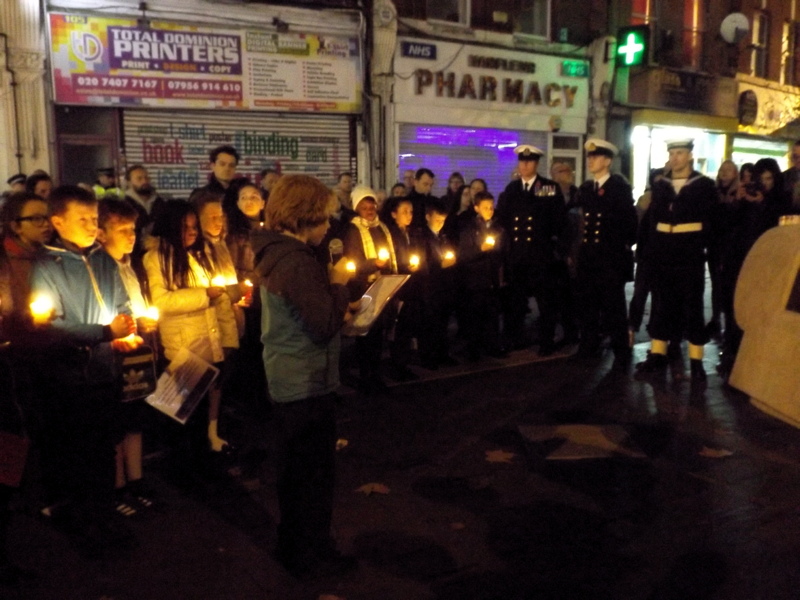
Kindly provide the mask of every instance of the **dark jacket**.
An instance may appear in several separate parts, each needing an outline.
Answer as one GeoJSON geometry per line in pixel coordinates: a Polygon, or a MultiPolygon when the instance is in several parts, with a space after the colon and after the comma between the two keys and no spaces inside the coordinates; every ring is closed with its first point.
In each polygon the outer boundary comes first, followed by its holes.
{"type": "Polygon", "coordinates": [[[633,256],[631,248],[636,242],[638,223],[630,184],[620,175],[612,174],[596,192],[594,188],[594,180],[587,181],[581,186],[578,203],[584,215],[584,228],[578,258],[578,271],[599,267],[610,268],[624,276],[628,280],[632,280],[633,270],[633,256]]]}
{"type": "Polygon", "coordinates": [[[717,200],[717,193],[714,181],[693,170],[685,184],[677,195],[668,176],[661,177],[654,181],[652,187],[652,201],[642,221],[642,226],[646,228],[644,256],[644,260],[656,265],[679,267],[699,266],[705,262],[705,251],[709,241],[713,207],[717,200]],[[679,232],[669,232],[670,227],[689,225],[698,223],[701,228],[697,231],[679,232]]]}
{"type": "Polygon", "coordinates": [[[346,286],[330,284],[326,268],[318,262],[311,247],[292,237],[271,230],[253,232],[252,243],[258,262],[256,269],[261,280],[263,358],[271,397],[277,402],[286,403],[333,393],[339,385],[339,369],[340,331],[349,300],[346,286]]]}
{"type": "Polygon", "coordinates": [[[462,283],[466,290],[495,290],[500,288],[503,282],[505,261],[508,247],[508,239],[505,231],[495,219],[487,222],[479,215],[475,214],[471,220],[466,222],[460,233],[458,248],[458,267],[462,283]],[[488,236],[492,236],[495,242],[493,249],[485,251],[480,249],[488,236]]]}
{"type": "Polygon", "coordinates": [[[433,196],[418,193],[413,187],[406,197],[407,200],[411,201],[413,209],[412,227],[422,228],[426,226],[425,212],[427,203],[433,196]]]}
{"type": "Polygon", "coordinates": [[[560,186],[551,180],[537,176],[532,189],[525,193],[522,180],[516,180],[509,183],[498,202],[496,216],[506,231],[510,239],[510,262],[512,266],[524,265],[531,270],[534,277],[542,274],[566,251],[562,247],[562,237],[567,225],[567,211],[560,186]]]}

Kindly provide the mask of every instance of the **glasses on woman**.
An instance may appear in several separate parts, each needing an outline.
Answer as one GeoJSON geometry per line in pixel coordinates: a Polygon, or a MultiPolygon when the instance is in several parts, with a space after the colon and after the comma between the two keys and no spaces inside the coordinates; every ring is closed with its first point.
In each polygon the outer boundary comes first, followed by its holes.
{"type": "Polygon", "coordinates": [[[19,217],[14,220],[19,223],[25,221],[29,221],[34,225],[40,227],[48,223],[49,219],[47,216],[41,215],[30,215],[32,216],[19,217]]]}

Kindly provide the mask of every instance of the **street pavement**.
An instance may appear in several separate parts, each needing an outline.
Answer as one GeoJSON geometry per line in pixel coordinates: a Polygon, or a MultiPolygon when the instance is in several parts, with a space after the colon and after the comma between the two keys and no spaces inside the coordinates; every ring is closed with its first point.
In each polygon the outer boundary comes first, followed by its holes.
{"type": "MultiPolygon", "coordinates": [[[[567,351],[541,360],[533,349],[431,372],[415,368],[422,380],[390,387],[386,393],[368,397],[344,388],[338,418],[339,438],[334,533],[342,551],[357,556],[360,566],[346,576],[302,582],[292,578],[273,558],[278,517],[269,414],[244,410],[227,414],[229,437],[241,447],[236,458],[212,465],[202,476],[192,472],[165,440],[149,444],[145,474],[159,494],[160,507],[127,519],[139,546],[96,561],[83,558],[65,536],[19,499],[10,534],[12,557],[33,576],[12,587],[0,587],[0,598],[11,600],[305,599],[390,600],[675,599],[772,600],[800,598],[800,432],[754,409],[744,395],[726,386],[714,373],[715,344],[708,344],[706,366],[709,376],[707,389],[693,389],[688,379],[688,356],[661,380],[637,381],[632,371],[612,370],[612,354],[591,360],[572,358],[567,351]]],[[[634,361],[644,359],[647,342],[637,343],[634,361]]],[[[164,422],[152,434],[172,431],[164,422]]]]}

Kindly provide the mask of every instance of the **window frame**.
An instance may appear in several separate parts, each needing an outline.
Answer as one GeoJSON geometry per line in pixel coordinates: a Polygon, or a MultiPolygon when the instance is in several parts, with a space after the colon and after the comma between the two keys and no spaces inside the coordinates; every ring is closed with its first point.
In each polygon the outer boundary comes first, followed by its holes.
{"type": "Polygon", "coordinates": [[[514,31],[512,32],[515,37],[521,36],[526,38],[550,40],[551,35],[552,13],[552,0],[529,0],[530,4],[529,10],[530,10],[535,14],[535,4],[540,3],[544,4],[544,24],[542,29],[542,33],[527,32],[521,31],[514,31]]]}
{"type": "Polygon", "coordinates": [[[459,21],[451,21],[444,19],[437,18],[429,16],[429,4],[435,4],[440,5],[442,0],[425,0],[425,9],[426,21],[432,24],[439,25],[445,25],[453,27],[458,27],[466,29],[471,28],[471,0],[457,0],[459,12],[459,21]]]}
{"type": "Polygon", "coordinates": [[[753,17],[753,25],[751,43],[752,52],[751,55],[751,75],[761,78],[767,79],[769,74],[769,56],[770,16],[767,11],[759,10],[755,10],[753,17]]]}

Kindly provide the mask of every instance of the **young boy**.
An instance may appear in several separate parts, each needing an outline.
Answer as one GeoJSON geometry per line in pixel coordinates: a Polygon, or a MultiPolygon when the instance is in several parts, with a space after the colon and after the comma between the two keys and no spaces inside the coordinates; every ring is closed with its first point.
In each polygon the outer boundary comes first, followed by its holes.
{"type": "MultiPolygon", "coordinates": [[[[136,227],[138,212],[132,205],[124,201],[110,198],[102,201],[99,206],[99,214],[97,239],[107,254],[117,263],[122,281],[130,300],[132,313],[136,319],[139,333],[146,334],[154,332],[158,323],[147,315],[147,306],[141,290],[139,279],[131,263],[131,255],[136,243],[136,227]]],[[[116,445],[115,505],[117,512],[125,516],[134,516],[138,509],[153,507],[152,492],[147,489],[142,479],[142,424],[149,409],[142,399],[122,403],[118,432],[123,438],[116,445]]]]}
{"type": "Polygon", "coordinates": [[[434,371],[441,366],[452,366],[458,363],[449,355],[447,331],[450,316],[454,309],[456,284],[455,270],[450,268],[456,263],[455,251],[442,232],[447,215],[446,209],[439,199],[430,199],[425,206],[425,226],[422,234],[423,254],[420,272],[422,311],[424,325],[419,333],[419,345],[421,366],[434,371]]]}
{"type": "Polygon", "coordinates": [[[114,260],[96,243],[98,204],[92,193],[79,187],[61,185],[50,195],[51,223],[58,236],[34,266],[31,278],[32,299],[44,298],[53,305],[51,323],[45,327],[52,341],[41,354],[40,380],[45,408],[45,432],[46,446],[43,450],[44,471],[49,483],[63,493],[67,502],[66,523],[80,549],[93,558],[100,556],[106,551],[130,545],[133,539],[129,531],[113,521],[112,502],[114,475],[114,443],[112,431],[116,402],[121,392],[119,354],[136,348],[143,340],[135,336],[136,326],[130,313],[129,300],[114,260]]]}
{"type": "Polygon", "coordinates": [[[500,301],[499,290],[503,284],[505,251],[507,241],[504,229],[494,219],[494,198],[489,192],[482,191],[476,193],[472,203],[476,215],[465,224],[459,235],[459,262],[465,301],[465,313],[469,316],[465,321],[468,344],[468,353],[470,360],[477,360],[480,356],[480,348],[484,348],[489,356],[502,357],[506,354],[500,341],[499,326],[500,301]]]}

